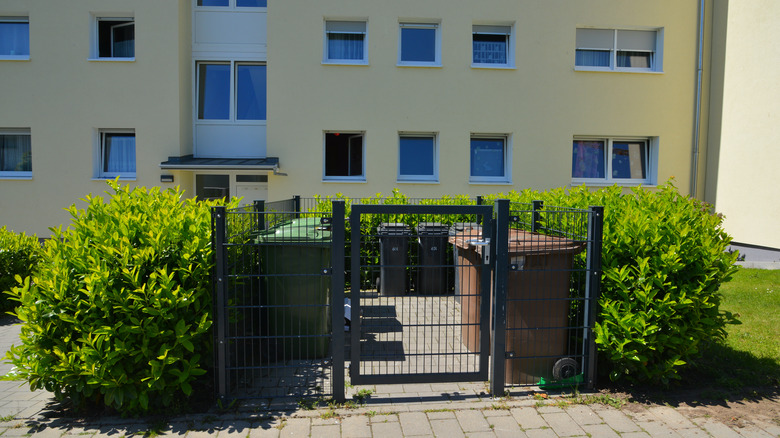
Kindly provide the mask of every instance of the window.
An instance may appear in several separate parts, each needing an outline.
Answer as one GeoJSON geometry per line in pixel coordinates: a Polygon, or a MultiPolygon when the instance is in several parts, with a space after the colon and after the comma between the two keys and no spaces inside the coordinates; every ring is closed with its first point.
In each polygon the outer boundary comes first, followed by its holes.
{"type": "Polygon", "coordinates": [[[399,34],[399,50],[398,65],[441,65],[439,28],[439,24],[423,23],[401,23],[399,34]]]}
{"type": "Polygon", "coordinates": [[[23,177],[32,177],[31,142],[30,129],[0,129],[0,178],[12,177],[23,177]]]}
{"type": "Polygon", "coordinates": [[[267,7],[267,0],[232,0],[232,5],[230,0],[197,0],[197,6],[202,7],[228,7],[232,6],[241,7],[267,7]]]}
{"type": "Polygon", "coordinates": [[[603,182],[607,183],[622,182],[638,183],[652,182],[650,166],[651,160],[651,141],[646,139],[579,138],[573,141],[572,177],[575,182],[603,182]]]}
{"type": "Polygon", "coordinates": [[[660,61],[657,48],[659,39],[659,31],[650,30],[596,29],[588,28],[581,28],[576,30],[576,44],[575,67],[589,70],[622,71],[660,71],[660,61]]]}
{"type": "Polygon", "coordinates": [[[97,21],[96,58],[102,59],[109,58],[135,58],[135,43],[134,20],[131,18],[113,18],[99,17],[97,21]]]}
{"type": "Polygon", "coordinates": [[[364,137],[363,133],[344,133],[334,132],[325,134],[324,180],[353,180],[364,181],[364,137]]]}
{"type": "Polygon", "coordinates": [[[230,175],[212,174],[196,174],[195,190],[198,200],[216,200],[225,198],[230,199],[230,175]]]}
{"type": "Polygon", "coordinates": [[[364,64],[368,63],[366,21],[325,21],[325,35],[324,62],[328,63],[357,64],[364,64]]]}
{"type": "Polygon", "coordinates": [[[113,178],[117,177],[132,178],[136,177],[136,148],[135,133],[132,131],[114,130],[100,130],[99,135],[98,166],[97,178],[113,178]]]}
{"type": "Polygon", "coordinates": [[[436,136],[431,134],[405,134],[400,136],[399,143],[399,162],[398,181],[424,181],[429,182],[438,180],[436,136]]]}
{"type": "Polygon", "coordinates": [[[472,136],[470,146],[470,182],[497,182],[502,183],[510,181],[509,162],[510,162],[508,140],[507,136],[489,136],[472,136]]]}
{"type": "Polygon", "coordinates": [[[513,66],[513,55],[511,26],[502,26],[474,25],[472,30],[473,34],[473,54],[472,65],[486,67],[509,67],[513,66]]]}
{"type": "Polygon", "coordinates": [[[243,121],[266,120],[266,65],[258,63],[234,62],[200,62],[197,67],[198,87],[197,117],[201,120],[220,120],[243,121]]]}
{"type": "Polygon", "coordinates": [[[0,59],[29,59],[30,52],[29,41],[29,21],[27,17],[0,17],[0,59]]]}

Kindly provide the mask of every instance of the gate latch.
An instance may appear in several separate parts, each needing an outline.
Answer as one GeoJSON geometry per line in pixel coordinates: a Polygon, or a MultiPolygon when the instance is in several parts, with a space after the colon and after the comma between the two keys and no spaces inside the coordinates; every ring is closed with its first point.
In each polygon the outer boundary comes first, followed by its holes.
{"type": "Polygon", "coordinates": [[[490,264],[490,238],[485,238],[483,239],[473,239],[468,241],[469,245],[477,247],[483,247],[482,253],[483,259],[484,264],[490,264]]]}

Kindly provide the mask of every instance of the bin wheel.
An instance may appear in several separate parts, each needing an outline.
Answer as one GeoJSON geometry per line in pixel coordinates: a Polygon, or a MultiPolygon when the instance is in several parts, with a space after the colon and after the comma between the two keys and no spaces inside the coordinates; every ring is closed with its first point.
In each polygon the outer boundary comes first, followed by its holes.
{"type": "Polygon", "coordinates": [[[574,377],[578,371],[578,363],[572,358],[562,358],[555,362],[553,367],[552,372],[553,379],[558,380],[562,380],[574,377]]]}

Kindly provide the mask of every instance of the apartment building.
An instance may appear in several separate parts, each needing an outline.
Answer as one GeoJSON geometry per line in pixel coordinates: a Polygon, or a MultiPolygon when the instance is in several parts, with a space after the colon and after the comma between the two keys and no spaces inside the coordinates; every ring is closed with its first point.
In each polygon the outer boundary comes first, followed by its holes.
{"type": "MultiPolygon", "coordinates": [[[[177,184],[193,197],[239,196],[249,200],[344,193],[350,196],[365,196],[398,188],[409,196],[475,195],[521,189],[581,185],[653,186],[674,177],[680,190],[731,209],[734,200],[755,196],[755,206],[768,199],[760,187],[747,195],[732,177],[751,170],[753,164],[778,162],[778,153],[768,143],[777,120],[776,87],[750,66],[752,53],[771,63],[780,15],[773,1],[665,0],[626,3],[618,0],[485,1],[247,0],[3,0],[0,13],[0,222],[15,230],[48,235],[47,228],[68,222],[63,209],[88,193],[101,194],[106,188],[104,180],[117,177],[131,185],[170,187],[177,184]],[[747,138],[762,144],[760,162],[732,166],[744,158],[737,143],[745,118],[764,126],[747,138]],[[754,108],[739,79],[746,73],[776,93],[759,94],[763,107],[754,108]],[[752,111],[732,118],[731,104],[745,106],[752,111]],[[749,26],[754,17],[761,17],[763,26],[749,26]]],[[[780,231],[768,228],[755,235],[727,211],[727,229],[741,242],[780,247],[780,231]]],[[[737,219],[746,211],[735,207],[737,219]]]]}

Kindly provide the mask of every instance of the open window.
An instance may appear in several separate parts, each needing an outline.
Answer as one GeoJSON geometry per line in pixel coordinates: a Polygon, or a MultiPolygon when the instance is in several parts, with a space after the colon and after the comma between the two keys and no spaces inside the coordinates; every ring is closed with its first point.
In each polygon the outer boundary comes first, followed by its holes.
{"type": "Polygon", "coordinates": [[[95,28],[93,34],[93,41],[91,55],[91,59],[108,60],[133,60],[135,56],[135,23],[133,18],[129,17],[96,17],[95,28]]]}
{"type": "Polygon", "coordinates": [[[364,166],[364,133],[345,133],[333,132],[325,134],[324,173],[323,180],[348,180],[365,181],[364,166]]]}
{"type": "Polygon", "coordinates": [[[97,178],[105,178],[109,179],[117,177],[131,179],[136,177],[136,141],[135,132],[128,130],[99,130],[98,148],[96,160],[98,169],[97,174],[97,178]]]}

